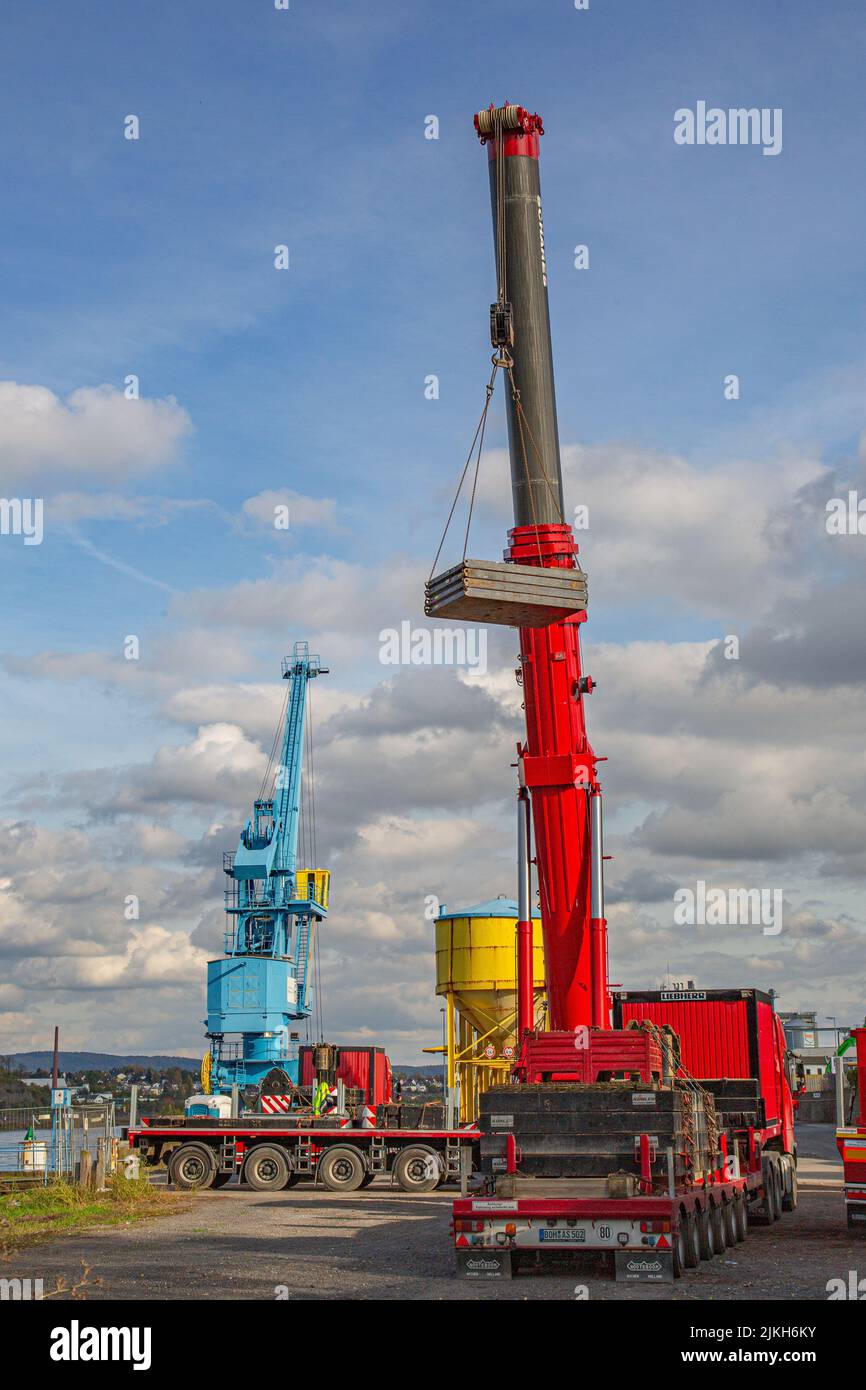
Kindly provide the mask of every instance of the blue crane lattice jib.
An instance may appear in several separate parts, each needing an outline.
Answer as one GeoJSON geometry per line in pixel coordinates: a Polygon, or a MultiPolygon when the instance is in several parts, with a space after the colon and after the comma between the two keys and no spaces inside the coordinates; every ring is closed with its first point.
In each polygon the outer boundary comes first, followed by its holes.
{"type": "Polygon", "coordinates": [[[327,672],[317,656],[311,656],[306,642],[295,642],[292,655],[283,659],[282,674],[290,683],[273,798],[257,798],[234,853],[225,855],[227,929],[225,959],[208,962],[208,1034],[212,1040],[212,1088],[216,1091],[259,1084],[276,1067],[297,1083],[297,1046],[290,1033],[292,1024],[311,1015],[310,960],[317,923],[326,916],[326,896],[316,896],[314,876],[301,876],[306,892],[299,891],[297,855],[308,686],[311,679],[327,672]]]}

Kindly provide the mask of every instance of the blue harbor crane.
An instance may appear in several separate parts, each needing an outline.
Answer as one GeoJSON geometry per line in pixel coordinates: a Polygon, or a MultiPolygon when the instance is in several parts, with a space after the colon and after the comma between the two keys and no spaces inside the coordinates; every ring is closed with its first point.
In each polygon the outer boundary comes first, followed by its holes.
{"type": "MultiPolygon", "coordinates": [[[[203,1091],[227,1094],[235,1084],[243,1090],[289,1090],[298,1083],[298,1023],[312,1015],[311,965],[317,926],[327,915],[329,871],[297,867],[305,731],[309,750],[312,742],[306,715],[310,680],[327,673],[317,655],[310,655],[307,641],[298,641],[282,664],[282,677],[289,682],[284,709],[259,797],[241,834],[237,850],[224,854],[227,923],[224,958],[208,962],[206,1030],[212,1045],[202,1064],[203,1091]],[[273,766],[281,726],[282,736],[279,764],[273,766]]],[[[309,797],[311,853],[315,856],[312,793],[309,797]]],[[[308,785],[312,785],[312,768],[308,767],[308,785]]]]}

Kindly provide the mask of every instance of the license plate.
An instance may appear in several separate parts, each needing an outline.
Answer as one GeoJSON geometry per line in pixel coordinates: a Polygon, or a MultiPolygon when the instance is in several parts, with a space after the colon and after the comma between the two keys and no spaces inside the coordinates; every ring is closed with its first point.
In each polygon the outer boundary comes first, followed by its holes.
{"type": "Polygon", "coordinates": [[[581,1228],[542,1228],[539,1233],[541,1243],[585,1243],[587,1233],[581,1228]]]}

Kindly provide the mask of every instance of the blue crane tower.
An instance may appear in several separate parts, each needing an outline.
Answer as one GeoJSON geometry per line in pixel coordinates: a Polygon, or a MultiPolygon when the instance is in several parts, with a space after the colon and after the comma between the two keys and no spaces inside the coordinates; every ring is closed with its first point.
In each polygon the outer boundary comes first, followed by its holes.
{"type": "MultiPolygon", "coordinates": [[[[329,872],[297,868],[297,858],[308,689],[311,679],[327,673],[318,656],[310,655],[307,641],[299,641],[282,664],[282,677],[289,682],[282,725],[281,757],[275,771],[272,796],[256,798],[236,851],[224,854],[224,868],[229,880],[225,896],[227,919],[225,957],[208,963],[206,1029],[212,1045],[202,1064],[203,1090],[227,1093],[234,1084],[247,1088],[271,1084],[276,1090],[298,1082],[298,1037],[292,1026],[311,1015],[311,963],[316,927],[327,914],[329,872]]],[[[277,737],[261,791],[268,785],[277,744],[277,737]]]]}

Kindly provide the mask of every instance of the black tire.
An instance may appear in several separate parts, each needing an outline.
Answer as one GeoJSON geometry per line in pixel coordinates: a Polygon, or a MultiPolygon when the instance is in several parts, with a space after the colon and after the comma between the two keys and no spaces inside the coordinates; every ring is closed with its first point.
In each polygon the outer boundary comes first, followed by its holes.
{"type": "Polygon", "coordinates": [[[244,1181],[255,1191],[282,1191],[290,1180],[290,1166],[286,1152],[276,1145],[258,1145],[248,1152],[244,1165],[243,1174],[244,1181]]]}
{"type": "Polygon", "coordinates": [[[699,1229],[695,1213],[689,1211],[681,1216],[680,1221],[685,1243],[684,1265],[686,1269],[693,1269],[699,1266],[701,1259],[701,1250],[699,1229]]]}
{"type": "Polygon", "coordinates": [[[725,1245],[729,1248],[733,1247],[737,1243],[736,1224],[736,1217],[733,1201],[729,1200],[722,1203],[722,1220],[724,1232],[725,1245]]]}
{"type": "Polygon", "coordinates": [[[405,1192],[424,1193],[435,1190],[443,1179],[439,1155],[434,1150],[421,1145],[414,1145],[400,1152],[394,1163],[393,1170],[398,1186],[405,1192]]]}
{"type": "Polygon", "coordinates": [[[790,1181],[790,1192],[784,1193],[782,1200],[782,1211],[789,1212],[796,1210],[798,1203],[798,1180],[796,1167],[793,1162],[789,1165],[790,1181]]]}
{"type": "Polygon", "coordinates": [[[709,1207],[705,1206],[702,1210],[697,1213],[697,1223],[700,1258],[705,1261],[711,1260],[715,1252],[714,1243],[714,1234],[709,1207]]]}
{"type": "Polygon", "coordinates": [[[765,1193],[759,1200],[751,1203],[749,1207],[749,1223],[760,1226],[769,1226],[776,1220],[775,1207],[777,1190],[776,1185],[776,1170],[774,1162],[768,1157],[764,1157],[762,1161],[762,1185],[765,1193]]]}
{"type": "Polygon", "coordinates": [[[741,1243],[746,1239],[748,1231],[748,1215],[747,1202],[743,1193],[739,1193],[733,1202],[735,1230],[737,1243],[741,1243]]]}
{"type": "Polygon", "coordinates": [[[783,1181],[780,1167],[777,1162],[772,1162],[771,1166],[772,1178],[772,1207],[771,1218],[774,1223],[781,1218],[782,1212],[782,1203],[783,1181]]]}
{"type": "Polygon", "coordinates": [[[673,1275],[674,1279],[682,1278],[686,1265],[686,1242],[682,1219],[677,1229],[673,1234],[671,1240],[673,1275]]]}
{"type": "Polygon", "coordinates": [[[207,1189],[213,1185],[216,1174],[216,1162],[214,1154],[206,1144],[188,1142],[174,1150],[168,1162],[168,1170],[169,1180],[176,1189],[186,1191],[207,1189]]]}
{"type": "Polygon", "coordinates": [[[710,1221],[713,1233],[714,1255],[719,1256],[723,1255],[726,1246],[723,1214],[721,1204],[717,1203],[710,1206],[710,1221]]]}
{"type": "Polygon", "coordinates": [[[348,1145],[337,1145],[325,1152],[319,1163],[318,1174],[327,1190],[339,1192],[354,1192],[362,1187],[366,1173],[366,1167],[363,1156],[356,1148],[348,1145]]]}

